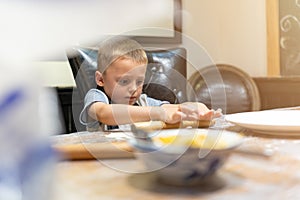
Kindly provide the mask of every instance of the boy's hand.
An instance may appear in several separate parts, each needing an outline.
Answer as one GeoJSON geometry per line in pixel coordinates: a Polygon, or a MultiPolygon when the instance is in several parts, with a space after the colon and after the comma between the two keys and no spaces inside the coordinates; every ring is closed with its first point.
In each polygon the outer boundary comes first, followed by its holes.
{"type": "Polygon", "coordinates": [[[178,105],[166,104],[162,106],[164,108],[165,114],[164,118],[164,122],[172,124],[177,123],[183,120],[187,120],[191,121],[196,120],[211,120],[212,118],[221,116],[221,111],[216,111],[208,109],[206,105],[202,103],[196,102],[188,102],[178,105]]]}
{"type": "Polygon", "coordinates": [[[161,106],[163,109],[165,114],[161,115],[162,119],[160,119],[166,123],[170,124],[174,124],[179,122],[187,116],[182,112],[181,112],[178,104],[165,104],[161,106]]]}
{"type": "Polygon", "coordinates": [[[210,120],[215,117],[219,117],[221,114],[220,112],[216,112],[213,110],[208,109],[206,105],[202,103],[196,102],[185,102],[187,103],[180,104],[180,111],[184,113],[187,116],[182,120],[210,120]]]}

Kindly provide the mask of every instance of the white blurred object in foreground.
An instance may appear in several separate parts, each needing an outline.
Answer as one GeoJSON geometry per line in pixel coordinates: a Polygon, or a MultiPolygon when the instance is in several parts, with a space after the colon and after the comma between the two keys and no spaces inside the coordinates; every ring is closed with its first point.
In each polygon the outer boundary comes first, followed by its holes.
{"type": "Polygon", "coordinates": [[[13,67],[7,68],[1,67],[0,72],[0,199],[10,200],[43,199],[49,199],[52,173],[52,169],[55,159],[54,154],[47,139],[47,135],[41,133],[39,124],[38,107],[38,97],[41,88],[37,76],[31,68],[27,67],[13,67]]]}

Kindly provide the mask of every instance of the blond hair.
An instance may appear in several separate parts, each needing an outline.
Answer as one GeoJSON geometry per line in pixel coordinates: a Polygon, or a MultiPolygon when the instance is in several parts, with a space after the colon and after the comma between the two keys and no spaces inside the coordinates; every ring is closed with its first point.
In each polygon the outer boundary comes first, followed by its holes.
{"type": "Polygon", "coordinates": [[[147,64],[148,61],[146,53],[141,45],[137,42],[136,41],[126,37],[116,36],[108,39],[107,39],[100,44],[98,52],[98,67],[97,65],[98,70],[102,73],[104,73],[109,66],[117,60],[122,59],[131,59],[135,62],[139,64],[147,64]]]}

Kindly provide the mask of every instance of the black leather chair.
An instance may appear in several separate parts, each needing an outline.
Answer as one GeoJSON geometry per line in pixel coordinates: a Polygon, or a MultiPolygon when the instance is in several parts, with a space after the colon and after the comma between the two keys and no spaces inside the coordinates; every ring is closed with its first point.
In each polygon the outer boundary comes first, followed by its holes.
{"type": "MultiPolygon", "coordinates": [[[[147,50],[146,52],[148,59],[148,63],[144,87],[142,91],[151,97],[162,100],[166,100],[172,103],[180,103],[185,102],[187,98],[186,95],[186,50],[183,48],[172,48],[174,49],[158,50],[147,50]]],[[[96,88],[95,78],[94,77],[97,66],[97,58],[98,50],[91,48],[75,47],[70,50],[67,53],[68,60],[74,77],[80,98],[83,99],[88,90],[92,88],[96,88]]]]}
{"type": "Polygon", "coordinates": [[[197,101],[205,103],[208,107],[213,109],[222,108],[223,113],[227,114],[240,112],[253,111],[260,110],[260,95],[256,84],[252,78],[244,71],[234,66],[227,64],[218,64],[204,67],[195,72],[189,79],[189,83],[193,90],[189,90],[188,95],[189,97],[193,98],[197,101]]]}
{"type": "MultiPolygon", "coordinates": [[[[187,98],[186,93],[186,86],[187,82],[186,75],[187,66],[186,61],[186,49],[182,48],[171,48],[173,49],[157,50],[147,50],[146,52],[148,59],[148,64],[146,74],[145,83],[143,87],[143,92],[149,96],[157,99],[169,101],[171,103],[180,103],[185,102],[187,98]]],[[[97,57],[98,51],[96,48],[74,47],[67,51],[68,60],[75,80],[76,86],[75,90],[73,92],[73,102],[78,102],[72,106],[73,119],[78,132],[86,129],[78,122],[80,110],[83,108],[83,100],[88,90],[92,88],[96,88],[95,77],[95,72],[97,68],[97,57]],[[77,104],[81,101],[80,105],[77,104]]]]}

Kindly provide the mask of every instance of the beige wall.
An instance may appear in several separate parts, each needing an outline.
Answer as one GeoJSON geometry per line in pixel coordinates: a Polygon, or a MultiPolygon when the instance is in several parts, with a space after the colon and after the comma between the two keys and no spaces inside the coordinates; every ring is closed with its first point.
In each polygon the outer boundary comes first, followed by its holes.
{"type": "MultiPolygon", "coordinates": [[[[252,76],[266,76],[267,72],[266,39],[266,25],[265,0],[182,0],[183,4],[183,34],[199,43],[204,48],[215,63],[229,63],[241,68],[252,76]]],[[[45,73],[45,79],[44,84],[54,86],[73,86],[74,82],[70,71],[67,62],[50,62],[46,63],[37,63],[46,71],[53,67],[58,70],[50,70],[52,73],[59,73],[59,76],[56,74],[49,75],[49,72],[45,73]],[[61,82],[64,78],[66,81],[61,82]]],[[[188,71],[188,76],[192,74],[194,70],[188,71]]]]}
{"type": "Polygon", "coordinates": [[[261,0],[183,0],[183,32],[202,44],[212,58],[215,63],[229,63],[239,67],[246,71],[252,76],[266,76],[267,72],[266,39],[266,24],[265,1],[261,0]]]}

